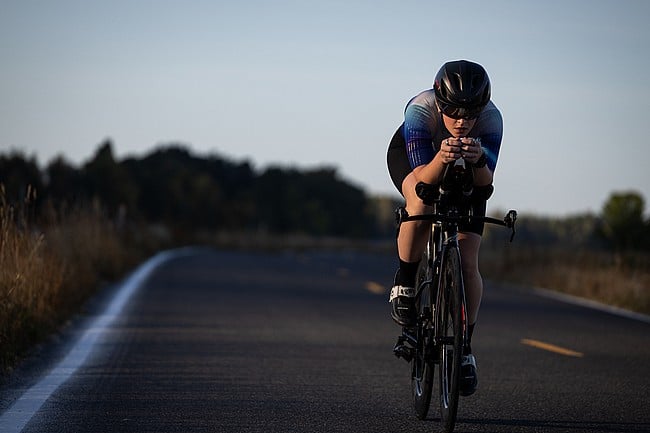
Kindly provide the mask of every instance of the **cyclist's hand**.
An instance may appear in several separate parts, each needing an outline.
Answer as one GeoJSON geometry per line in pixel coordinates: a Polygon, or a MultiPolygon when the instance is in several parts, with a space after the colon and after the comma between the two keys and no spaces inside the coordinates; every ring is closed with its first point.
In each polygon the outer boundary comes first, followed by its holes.
{"type": "Polygon", "coordinates": [[[464,138],[460,139],[462,143],[461,146],[462,157],[468,162],[473,164],[477,162],[483,153],[480,140],[472,138],[464,138]]]}
{"type": "Polygon", "coordinates": [[[462,148],[463,144],[460,138],[449,138],[442,141],[441,144],[439,153],[440,153],[443,163],[448,164],[454,162],[462,156],[462,148]]]}

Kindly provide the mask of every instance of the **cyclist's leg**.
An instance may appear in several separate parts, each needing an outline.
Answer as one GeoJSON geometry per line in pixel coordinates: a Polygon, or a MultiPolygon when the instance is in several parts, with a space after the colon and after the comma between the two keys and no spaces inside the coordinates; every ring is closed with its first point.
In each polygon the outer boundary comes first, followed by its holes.
{"type": "MultiPolygon", "coordinates": [[[[397,241],[399,257],[405,262],[418,262],[422,256],[428,239],[431,223],[426,221],[409,221],[401,225],[397,241]]],[[[415,192],[415,187],[418,182],[414,174],[411,173],[407,175],[402,184],[402,190],[406,203],[406,209],[409,215],[420,215],[427,212],[431,212],[431,208],[425,205],[415,192]]]]}
{"type": "MultiPolygon", "coordinates": [[[[470,337],[477,320],[483,292],[483,281],[479,269],[479,251],[484,227],[484,223],[480,222],[474,222],[470,224],[463,224],[459,229],[459,246],[461,254],[463,276],[468,312],[468,323],[470,326],[470,337]]],[[[473,215],[478,216],[485,216],[487,207],[486,198],[478,198],[472,202],[473,215]]]]}
{"type": "MultiPolygon", "coordinates": [[[[414,191],[417,181],[412,172],[406,151],[406,146],[403,135],[403,125],[401,125],[394,134],[389,145],[387,156],[387,163],[390,176],[396,188],[405,199],[407,213],[411,215],[421,214],[428,209],[414,191]]],[[[401,224],[398,239],[398,254],[401,261],[409,263],[417,263],[421,258],[426,245],[430,223],[418,221],[412,221],[401,224]]]]}
{"type": "MultiPolygon", "coordinates": [[[[403,223],[400,228],[397,241],[399,265],[390,298],[392,306],[392,317],[398,324],[405,325],[412,324],[414,317],[413,297],[415,293],[415,281],[418,265],[427,243],[430,224],[421,222],[412,221],[403,223]]],[[[415,192],[415,186],[417,182],[410,166],[407,155],[402,130],[403,126],[400,126],[393,136],[388,149],[387,158],[388,167],[391,178],[396,187],[405,199],[407,212],[412,215],[421,214],[426,208],[415,192]]]]}
{"type": "Polygon", "coordinates": [[[478,267],[478,253],[481,240],[481,236],[475,233],[467,232],[462,232],[458,237],[461,254],[462,268],[466,299],[468,326],[468,340],[464,349],[461,371],[462,376],[460,385],[461,395],[466,396],[473,394],[477,388],[478,378],[476,360],[472,352],[471,343],[473,331],[476,324],[483,291],[483,282],[478,267]]]}
{"type": "MultiPolygon", "coordinates": [[[[471,344],[472,336],[477,320],[483,292],[483,281],[479,271],[478,257],[483,229],[483,223],[474,223],[461,228],[458,239],[461,255],[463,278],[466,298],[468,325],[468,339],[462,361],[461,374],[461,395],[466,396],[473,394],[477,388],[478,380],[476,360],[472,352],[471,344]]],[[[472,206],[474,215],[485,216],[486,202],[482,200],[472,206]]]]}
{"type": "Polygon", "coordinates": [[[463,276],[468,312],[468,322],[470,326],[475,324],[477,320],[483,292],[483,281],[479,270],[478,259],[481,240],[481,236],[475,233],[469,232],[460,232],[458,238],[461,255],[463,276]]]}

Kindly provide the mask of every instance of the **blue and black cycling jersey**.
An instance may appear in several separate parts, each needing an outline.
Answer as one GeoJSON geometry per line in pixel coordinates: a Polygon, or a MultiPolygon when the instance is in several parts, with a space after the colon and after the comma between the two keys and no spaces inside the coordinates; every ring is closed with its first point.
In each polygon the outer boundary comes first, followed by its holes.
{"type": "MultiPolygon", "coordinates": [[[[406,150],[411,169],[430,162],[438,151],[443,140],[452,136],[445,127],[441,115],[436,106],[433,88],[420,93],[410,100],[405,108],[404,133],[404,140],[406,144],[406,150]]],[[[479,138],[486,154],[488,167],[494,172],[497,162],[503,134],[503,123],[501,114],[493,102],[489,102],[476,121],[468,136],[474,138],[479,138]]]]}

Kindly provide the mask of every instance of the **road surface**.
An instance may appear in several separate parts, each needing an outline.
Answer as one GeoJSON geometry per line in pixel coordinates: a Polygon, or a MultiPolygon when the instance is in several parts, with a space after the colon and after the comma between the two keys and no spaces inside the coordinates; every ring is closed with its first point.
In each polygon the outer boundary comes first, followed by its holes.
{"type": "MultiPolygon", "coordinates": [[[[194,250],[160,260],[124,297],[122,306],[107,314],[105,308],[119,294],[120,286],[109,289],[85,319],[76,321],[65,333],[17,371],[0,392],[0,430],[32,432],[429,432],[439,428],[435,404],[427,421],[417,420],[411,407],[409,365],[391,354],[399,329],[391,322],[385,289],[391,281],[395,263],[393,257],[364,253],[253,253],[194,250]],[[70,350],[82,353],[77,358],[60,362],[70,350]],[[85,334],[89,344],[73,344],[85,334]],[[58,363],[49,379],[42,379],[58,363]]],[[[528,291],[488,283],[473,346],[478,361],[479,389],[474,396],[461,399],[456,432],[650,432],[650,324],[538,296],[528,291]]]]}

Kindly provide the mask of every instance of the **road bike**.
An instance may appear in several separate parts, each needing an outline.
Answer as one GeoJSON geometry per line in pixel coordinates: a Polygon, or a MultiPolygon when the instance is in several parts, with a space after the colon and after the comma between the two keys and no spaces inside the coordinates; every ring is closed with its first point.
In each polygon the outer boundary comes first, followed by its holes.
{"type": "Polygon", "coordinates": [[[435,367],[438,366],[439,401],[441,420],[444,432],[452,432],[456,422],[460,389],[462,354],[468,343],[468,330],[467,311],[458,238],[459,225],[476,221],[503,226],[511,229],[510,242],[514,238],[517,213],[511,209],[503,219],[472,215],[471,199],[483,198],[487,200],[493,191],[492,187],[473,187],[472,169],[459,169],[449,165],[440,185],[418,184],[415,191],[425,204],[432,206],[432,212],[421,215],[409,215],[403,207],[397,210],[398,231],[402,223],[410,221],[430,221],[432,225],[428,242],[417,272],[415,301],[417,316],[415,327],[404,327],[394,348],[394,355],[411,363],[411,381],[414,407],[418,419],[425,419],[431,405],[435,367]]]}

